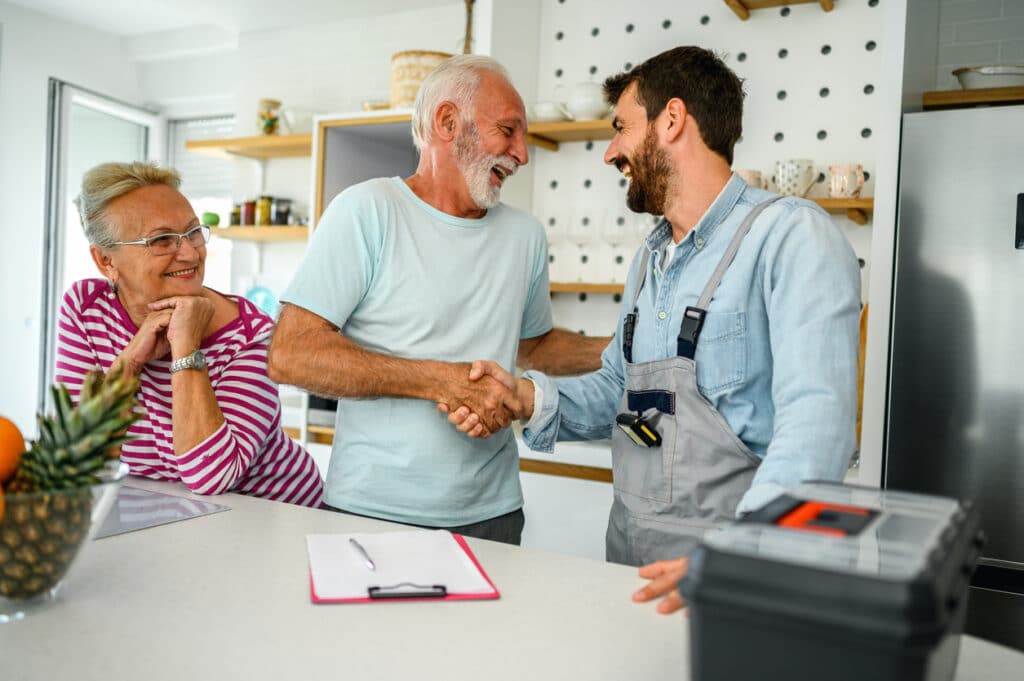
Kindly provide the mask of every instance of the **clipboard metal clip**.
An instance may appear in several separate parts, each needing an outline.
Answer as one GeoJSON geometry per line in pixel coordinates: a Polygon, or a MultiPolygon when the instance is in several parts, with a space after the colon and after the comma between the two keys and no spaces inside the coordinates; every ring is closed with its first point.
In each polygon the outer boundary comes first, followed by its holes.
{"type": "Polygon", "coordinates": [[[402,582],[395,585],[387,586],[372,586],[367,588],[369,599],[376,599],[432,598],[443,598],[447,596],[447,588],[443,585],[421,585],[408,582],[402,582]]]}

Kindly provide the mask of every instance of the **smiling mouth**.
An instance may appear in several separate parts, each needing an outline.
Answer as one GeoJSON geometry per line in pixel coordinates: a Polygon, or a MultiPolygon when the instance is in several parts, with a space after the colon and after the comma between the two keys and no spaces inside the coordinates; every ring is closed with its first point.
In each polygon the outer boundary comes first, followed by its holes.
{"type": "Polygon", "coordinates": [[[198,270],[197,266],[192,268],[166,273],[162,276],[177,278],[182,278],[189,277],[196,274],[198,270]]]}
{"type": "Polygon", "coordinates": [[[491,168],[492,173],[497,177],[499,183],[503,183],[507,177],[513,175],[515,171],[504,167],[499,165],[496,165],[491,168]]]}
{"type": "Polygon", "coordinates": [[[621,159],[615,163],[617,168],[622,174],[625,178],[631,178],[633,174],[632,169],[629,164],[625,159],[621,159]]]}

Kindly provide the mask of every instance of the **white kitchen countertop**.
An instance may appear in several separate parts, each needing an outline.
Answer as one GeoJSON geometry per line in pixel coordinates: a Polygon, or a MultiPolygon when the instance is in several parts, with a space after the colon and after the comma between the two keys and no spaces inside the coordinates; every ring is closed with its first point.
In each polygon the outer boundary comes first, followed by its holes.
{"type": "MultiPolygon", "coordinates": [[[[88,545],[55,604],[17,623],[0,626],[0,663],[5,681],[69,679],[144,680],[217,679],[221,681],[339,678],[366,681],[373,679],[643,679],[687,679],[686,617],[656,615],[651,604],[632,604],[629,594],[642,583],[632,568],[472,539],[469,544],[503,596],[497,601],[389,603],[362,605],[311,605],[304,534],[361,531],[386,531],[398,527],[372,520],[229,494],[209,499],[232,507],[230,511],[99,540],[88,545]]],[[[957,680],[976,681],[1017,678],[1024,665],[1024,654],[970,637],[964,637],[957,680]]],[[[183,486],[131,478],[132,485],[187,497],[183,486]]]]}

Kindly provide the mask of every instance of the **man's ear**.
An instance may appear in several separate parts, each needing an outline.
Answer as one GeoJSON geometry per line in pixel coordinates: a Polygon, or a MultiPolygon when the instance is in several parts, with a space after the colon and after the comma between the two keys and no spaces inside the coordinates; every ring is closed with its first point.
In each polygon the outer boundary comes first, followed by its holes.
{"type": "Polygon", "coordinates": [[[111,257],[105,250],[94,244],[90,246],[90,254],[101,275],[112,282],[116,283],[118,277],[117,268],[113,263],[111,257]]]}
{"type": "Polygon", "coordinates": [[[683,133],[687,118],[687,109],[685,104],[680,98],[672,98],[666,104],[663,114],[666,121],[664,129],[665,139],[666,142],[673,142],[683,133]]]}
{"type": "Polygon", "coordinates": [[[459,108],[454,102],[444,101],[435,110],[433,121],[433,133],[439,139],[446,141],[451,141],[457,138],[460,129],[461,119],[459,108]]]}

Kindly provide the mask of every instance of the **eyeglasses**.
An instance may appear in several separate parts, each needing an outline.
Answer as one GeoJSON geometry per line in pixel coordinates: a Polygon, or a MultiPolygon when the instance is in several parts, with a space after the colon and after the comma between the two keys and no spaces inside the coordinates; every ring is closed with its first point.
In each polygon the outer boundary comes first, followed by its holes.
{"type": "Polygon", "coordinates": [[[145,245],[151,254],[158,256],[176,253],[180,249],[182,240],[187,240],[189,244],[195,248],[203,247],[210,240],[211,228],[207,225],[199,225],[182,234],[170,233],[157,235],[135,240],[114,242],[109,246],[136,245],[145,245]]]}

